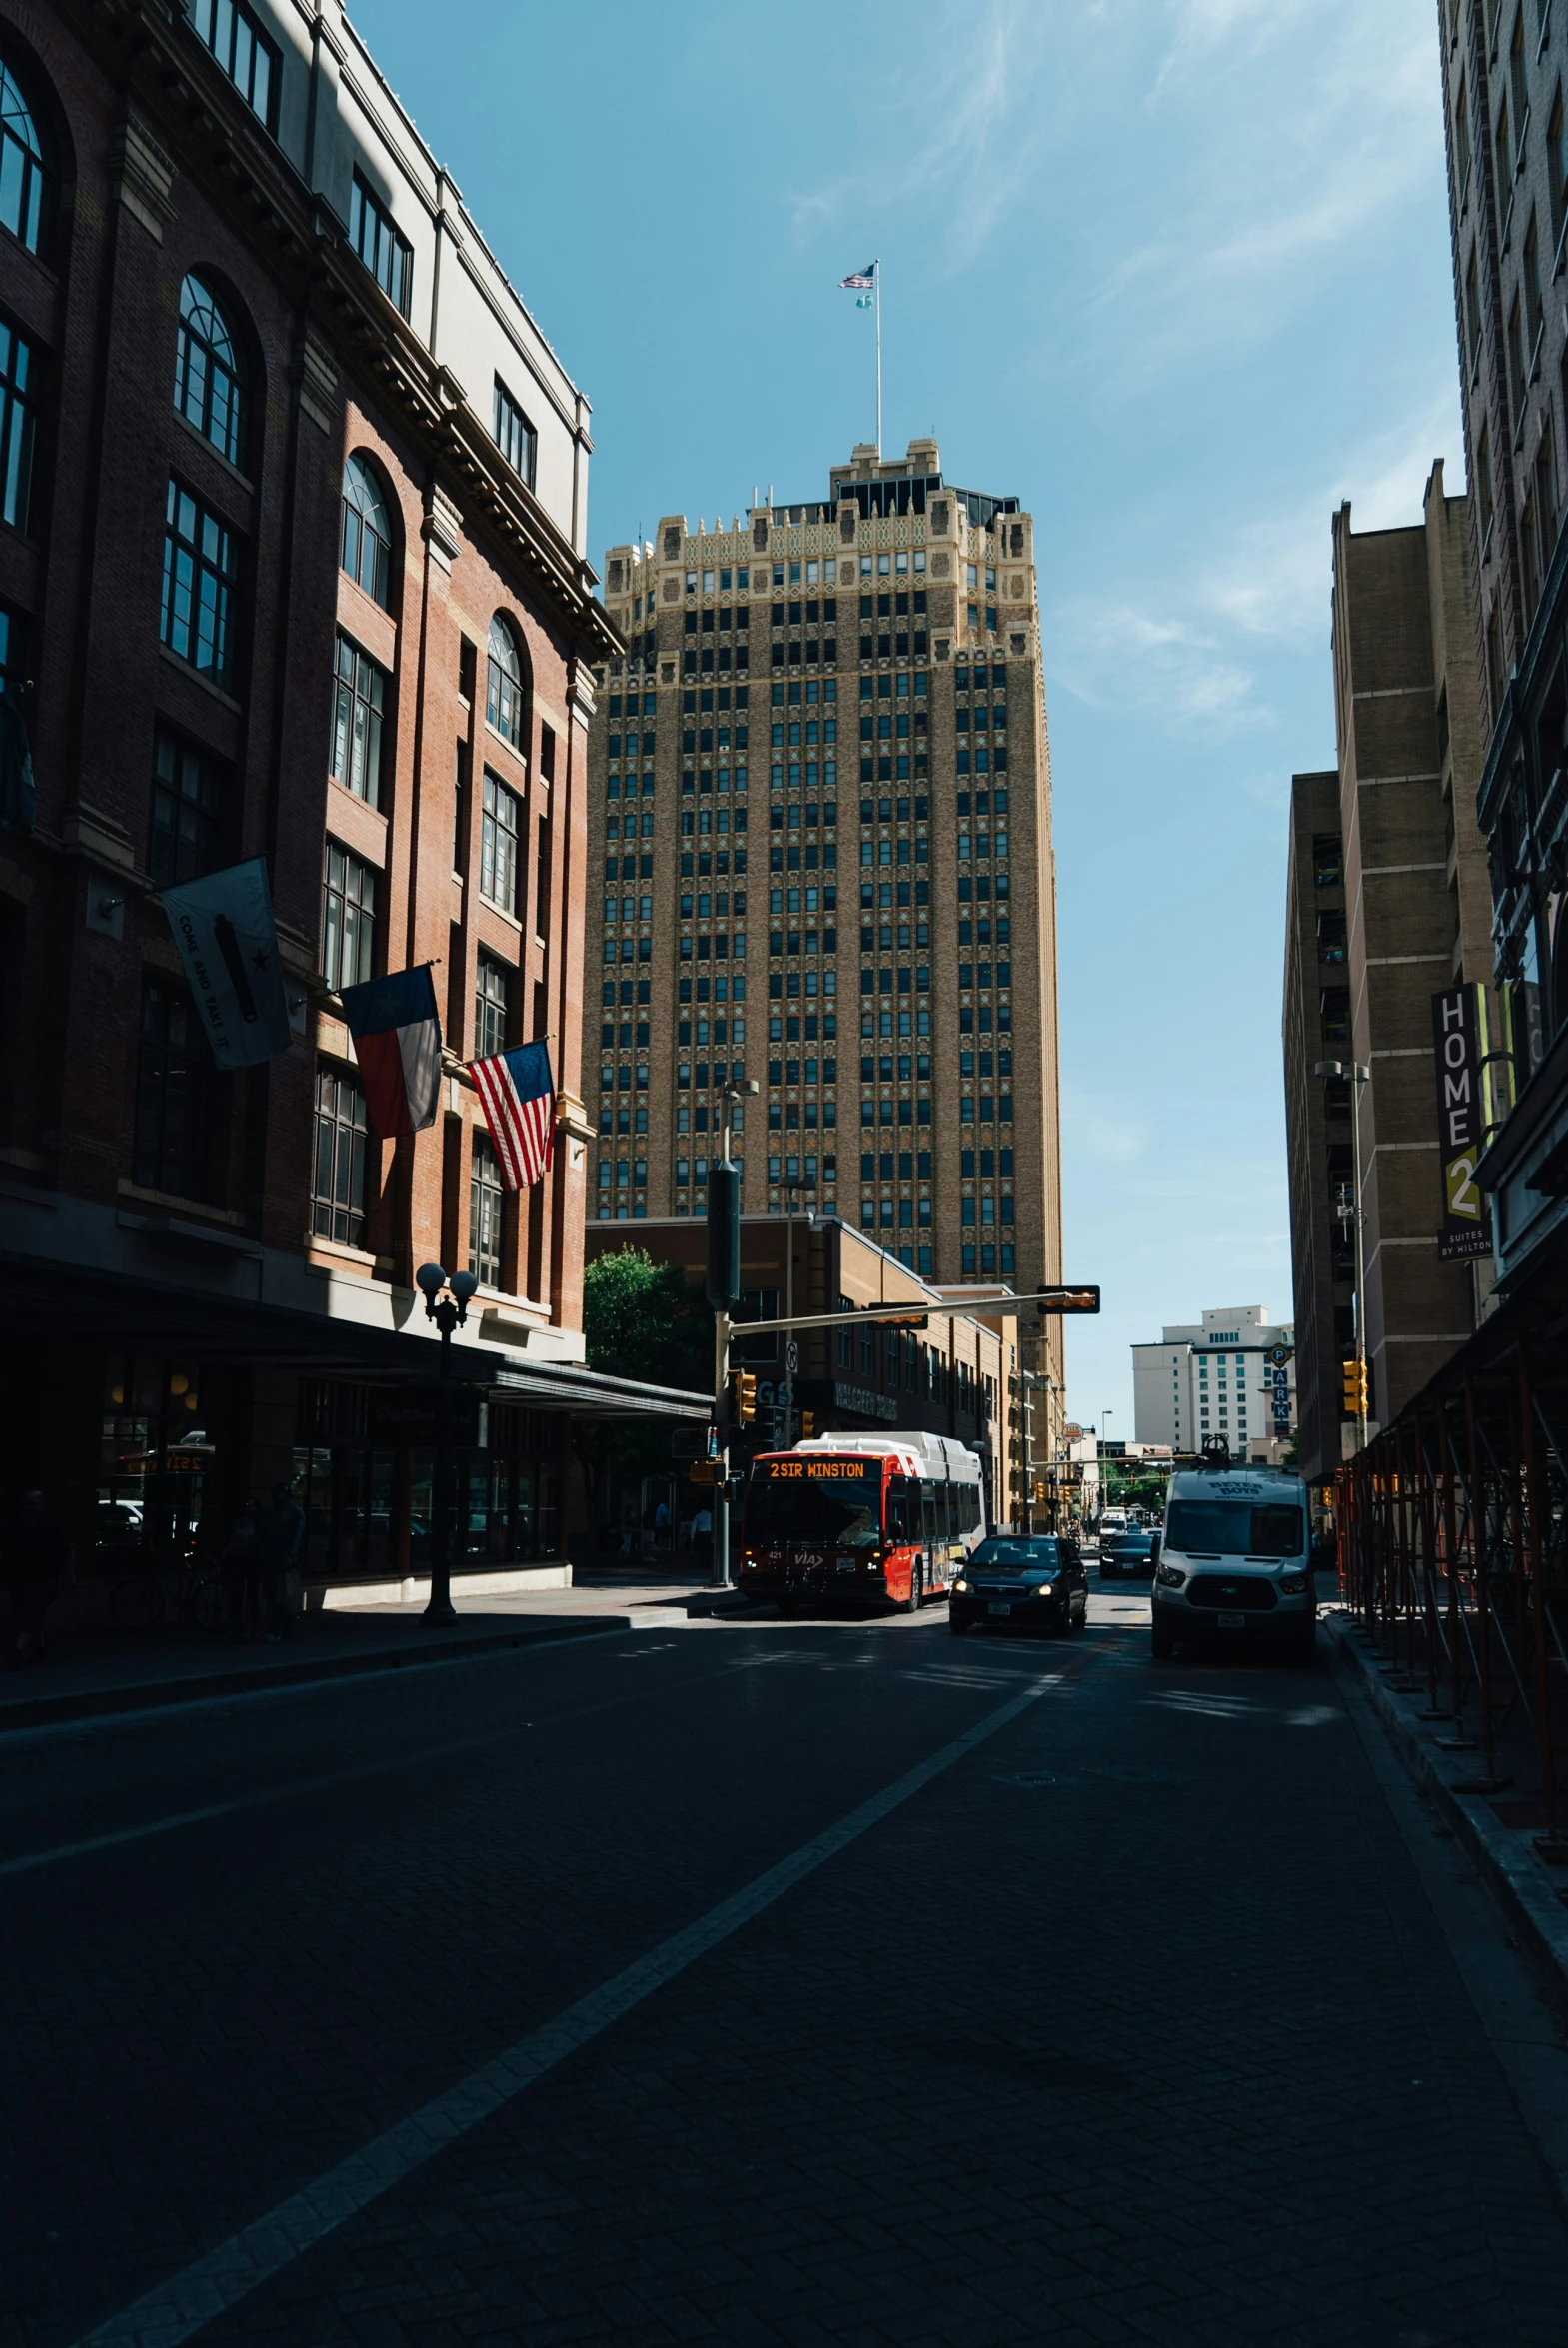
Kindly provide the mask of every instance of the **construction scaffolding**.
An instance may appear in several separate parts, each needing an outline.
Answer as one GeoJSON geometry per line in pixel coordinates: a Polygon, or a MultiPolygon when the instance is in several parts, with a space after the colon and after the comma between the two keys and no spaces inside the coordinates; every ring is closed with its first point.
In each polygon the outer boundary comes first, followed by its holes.
{"type": "Polygon", "coordinates": [[[1502,1823],[1533,1832],[1542,1855],[1568,1862],[1568,1346],[1548,1313],[1519,1302],[1496,1313],[1392,1423],[1342,1467],[1336,1479],[1336,1519],[1345,1599],[1395,1684],[1427,1696],[1425,1718],[1448,1728],[1436,1741],[1453,1752],[1475,1751],[1478,1764],[1463,1789],[1493,1796],[1502,1823]]]}

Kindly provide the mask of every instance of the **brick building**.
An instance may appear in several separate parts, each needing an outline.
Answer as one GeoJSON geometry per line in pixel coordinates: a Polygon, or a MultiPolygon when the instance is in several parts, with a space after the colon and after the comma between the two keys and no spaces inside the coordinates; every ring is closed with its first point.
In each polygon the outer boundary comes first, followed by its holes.
{"type": "Polygon", "coordinates": [[[1568,319],[1561,296],[1568,244],[1568,64],[1561,15],[1500,0],[1440,0],[1438,15],[1445,112],[1451,240],[1475,579],[1475,637],[1483,683],[1486,738],[1476,805],[1488,852],[1500,1007],[1517,1101],[1477,1166],[1477,1183],[1492,1196],[1498,1291],[1517,1330],[1529,1323],[1557,1332],[1568,1289],[1568,535],[1562,530],[1568,438],[1568,319]]]}
{"type": "Polygon", "coordinates": [[[1348,936],[1338,771],[1292,775],[1290,797],[1283,1029],[1289,1190],[1295,1324],[1298,1459],[1313,1478],[1328,1474],[1339,1457],[1343,1391],[1342,1362],[1355,1357],[1355,1258],[1352,1223],[1337,1211],[1352,1197],[1354,1172],[1349,1079],[1320,1080],[1311,1073],[1320,1062],[1348,1058],[1348,936]]]}
{"type": "MultiPolygon", "coordinates": [[[[925,1281],[1003,1280],[1024,1289],[1061,1279],[1054,878],[1049,765],[1030,520],[1014,500],[951,487],[934,441],[914,441],[898,460],[862,446],[830,473],[827,500],[758,506],[726,528],[666,515],[652,544],[609,549],[605,600],[630,649],[610,662],[591,740],[589,973],[601,976],[594,1221],[701,1215],[728,1082],[760,1082],[737,1139],[749,1214],[783,1213],[791,1193],[858,1227],[925,1281]]],[[[1060,1324],[1050,1323],[1043,1365],[1061,1388],[1060,1324]]]]}
{"type": "Polygon", "coordinates": [[[407,1560],[429,1460],[374,1435],[376,1382],[431,1373],[413,1269],[434,1256],[482,1279],[462,1357],[491,1395],[488,1448],[474,1457],[474,1544],[489,1555],[552,1555],[559,1539],[566,1403],[597,1407],[580,1337],[586,1140],[579,1090],[591,668],[614,649],[585,553],[589,410],[335,0],[85,6],[11,5],[0,28],[0,342],[4,355],[0,608],[6,784],[0,877],[5,1016],[0,1094],[0,1235],[9,1293],[36,1351],[8,1359],[11,1464],[75,1511],[112,1492],[188,1522],[295,1471],[338,1563],[370,1571],[407,1560]],[[293,1048],[254,1071],[219,1075],[196,1029],[159,887],[256,855],[267,860],[295,1027],[293,1048]],[[434,963],[447,1034],[437,1126],[395,1145],[372,1138],[336,991],[358,978],[434,963]],[[553,1174],[520,1201],[503,1195],[464,1063],[486,1049],[550,1033],[561,1107],[553,1174]]]}
{"type": "Polygon", "coordinates": [[[1308,1477],[1331,1475],[1355,1429],[1342,1412],[1340,1363],[1356,1351],[1353,1226],[1338,1217],[1339,1192],[1353,1192],[1358,1144],[1365,1271],[1364,1323],[1373,1426],[1388,1422],[1470,1334],[1489,1283],[1489,1267],[1438,1256],[1443,1209],[1431,1000],[1436,991],[1492,978],[1484,847],[1472,812],[1483,738],[1474,649],[1474,594],[1467,500],[1445,496],[1440,462],[1427,480],[1422,524],[1356,534],[1347,503],[1333,518],[1333,654],[1338,766],[1334,773],[1293,778],[1284,1001],[1284,1042],[1301,1465],[1308,1477]],[[1369,1068],[1368,1083],[1314,1076],[1321,1060],[1369,1068]]]}

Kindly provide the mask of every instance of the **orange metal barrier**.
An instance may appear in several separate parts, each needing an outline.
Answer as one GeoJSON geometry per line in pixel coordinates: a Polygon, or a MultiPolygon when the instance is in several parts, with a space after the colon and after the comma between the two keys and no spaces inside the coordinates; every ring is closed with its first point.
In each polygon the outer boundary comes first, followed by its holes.
{"type": "Polygon", "coordinates": [[[1568,1384],[1560,1345],[1536,1356],[1522,1342],[1482,1361],[1472,1345],[1335,1477],[1335,1509],[1344,1592],[1365,1636],[1408,1692],[1426,1691],[1428,1718],[1451,1722],[1450,1749],[1479,1751],[1476,1790],[1500,1789],[1499,1751],[1512,1769],[1537,1780],[1543,1855],[1568,1859],[1562,1791],[1568,1786],[1568,1384]]]}

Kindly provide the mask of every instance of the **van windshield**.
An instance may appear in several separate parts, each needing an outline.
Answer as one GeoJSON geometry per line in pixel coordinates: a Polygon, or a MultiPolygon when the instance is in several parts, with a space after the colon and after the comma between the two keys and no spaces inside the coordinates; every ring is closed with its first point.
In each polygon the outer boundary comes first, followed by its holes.
{"type": "Polygon", "coordinates": [[[1304,1511],[1300,1506],[1276,1503],[1260,1504],[1237,1500],[1172,1500],[1168,1510],[1164,1545],[1175,1552],[1284,1558],[1299,1555],[1304,1547],[1304,1511]]]}

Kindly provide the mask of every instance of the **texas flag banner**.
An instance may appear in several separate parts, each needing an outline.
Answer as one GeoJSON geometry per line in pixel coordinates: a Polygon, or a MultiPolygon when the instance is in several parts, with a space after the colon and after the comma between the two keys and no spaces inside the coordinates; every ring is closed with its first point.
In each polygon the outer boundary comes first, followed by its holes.
{"type": "Polygon", "coordinates": [[[428,1128],[436,1121],[440,1087],[441,1032],[430,966],[423,965],[342,990],[341,999],[362,1075],[370,1124],[378,1139],[389,1139],[428,1128]]]}
{"type": "Polygon", "coordinates": [[[538,1183],[551,1169],[556,1101],[547,1042],[541,1040],[475,1063],[470,1068],[501,1167],[505,1187],[515,1190],[538,1183]]]}

